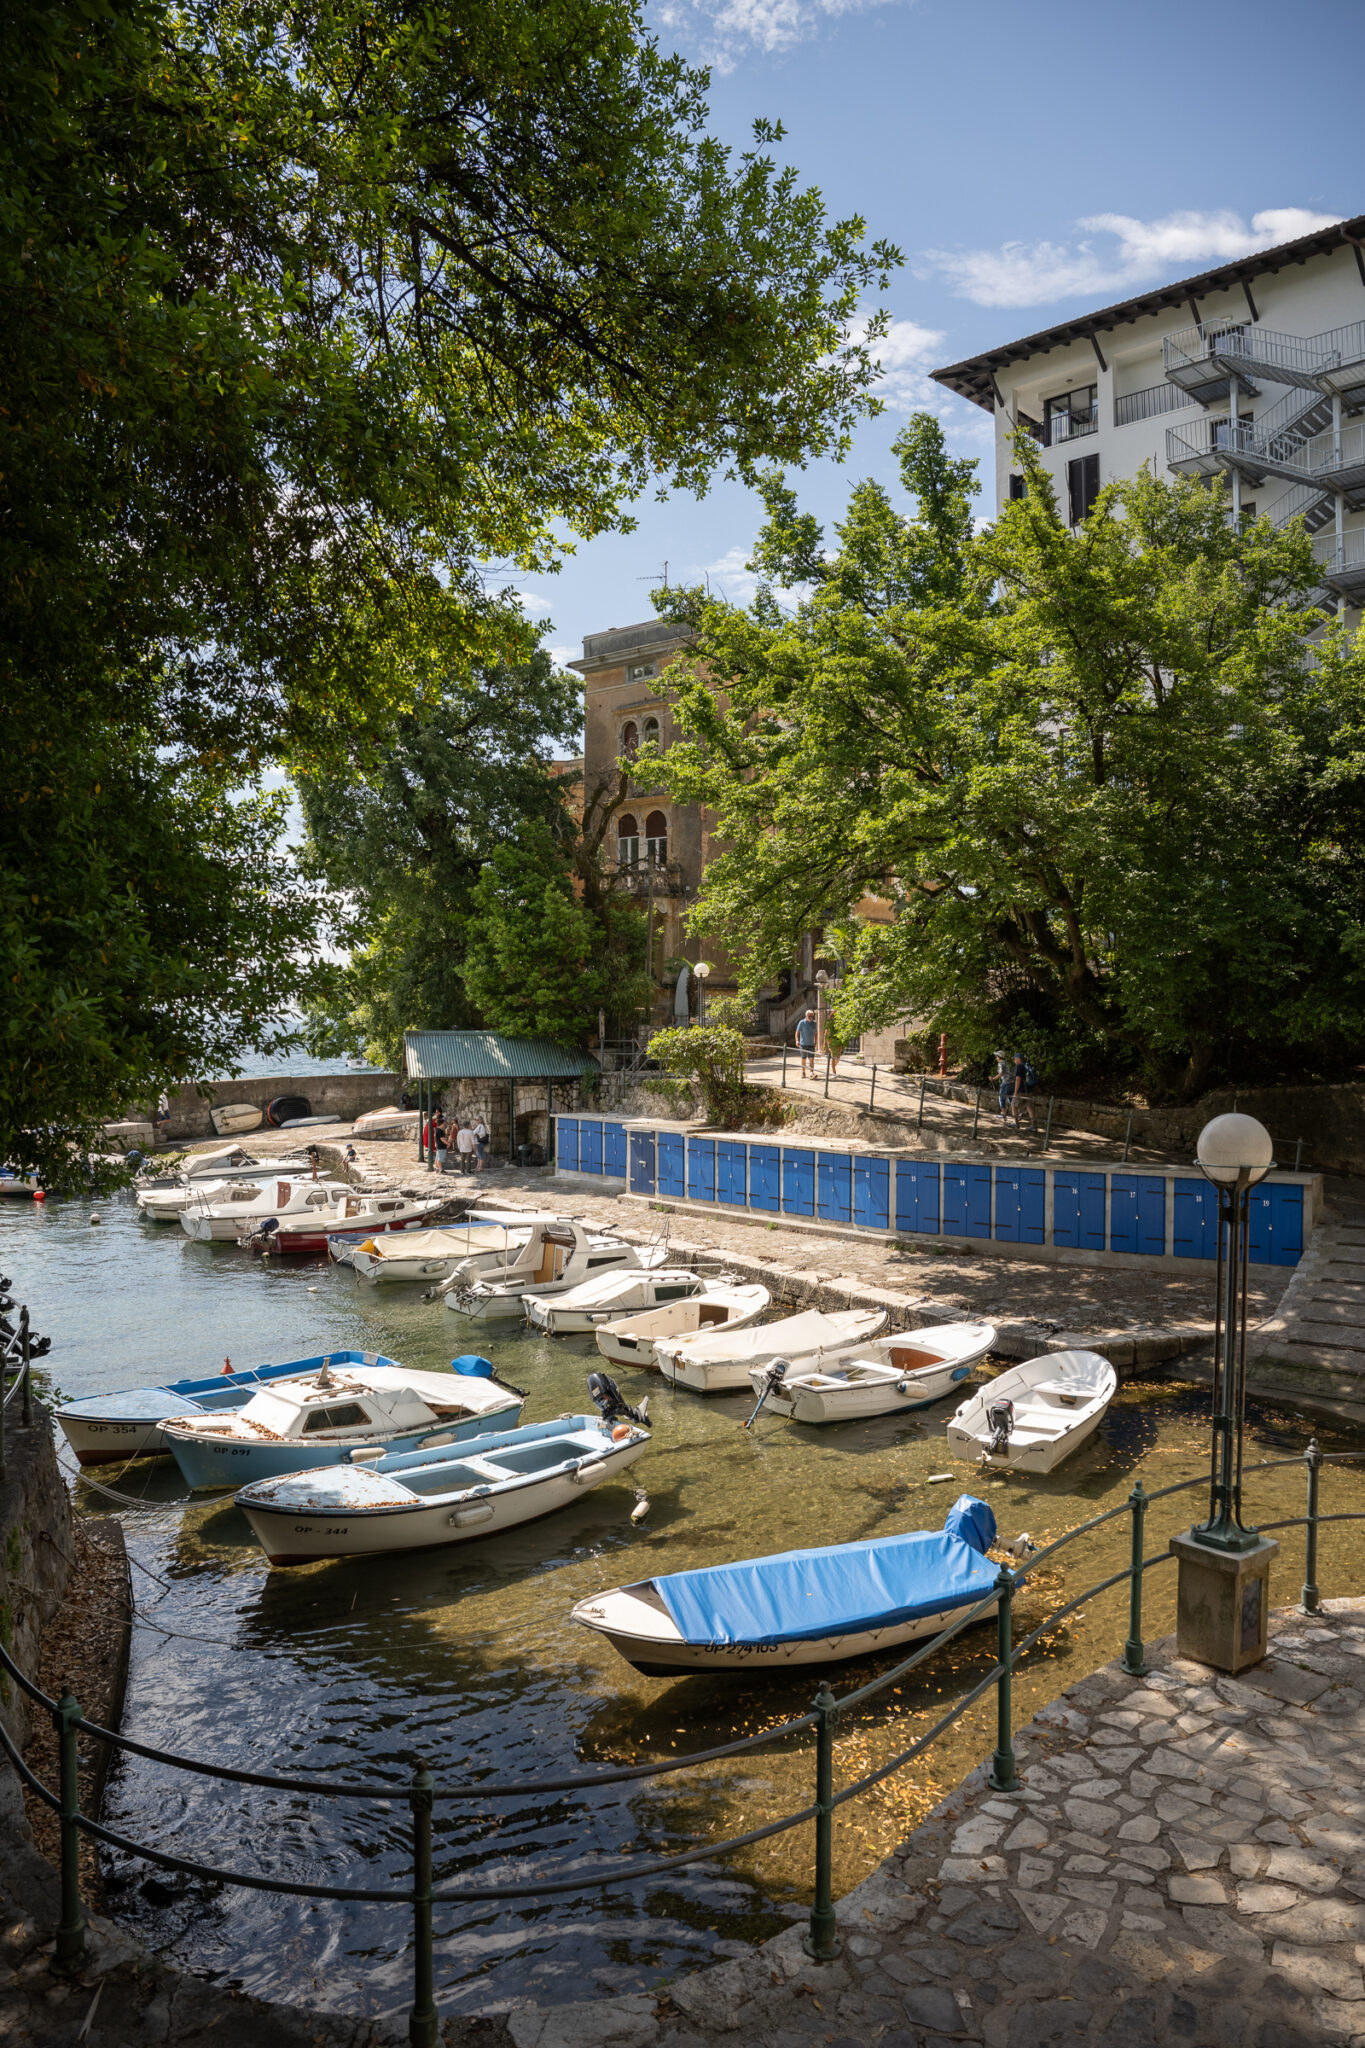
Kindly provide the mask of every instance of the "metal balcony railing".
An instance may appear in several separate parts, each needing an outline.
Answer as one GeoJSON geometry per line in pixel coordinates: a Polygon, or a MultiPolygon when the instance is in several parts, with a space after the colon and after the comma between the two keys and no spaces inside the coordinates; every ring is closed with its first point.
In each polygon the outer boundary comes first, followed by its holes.
{"type": "Polygon", "coordinates": [[[1054,413],[1046,424],[1044,445],[1057,445],[1094,434],[1098,431],[1098,404],[1088,410],[1066,413],[1054,413]]]}
{"type": "Polygon", "coordinates": [[[1190,406],[1196,401],[1181,386],[1163,383],[1121,396],[1114,401],[1114,425],[1121,426],[1137,423],[1152,417],[1190,406]]]}
{"type": "Polygon", "coordinates": [[[1244,320],[1209,321],[1181,330],[1163,340],[1163,358],[1168,376],[1217,359],[1260,370],[1274,381],[1278,372],[1284,372],[1288,381],[1315,376],[1338,365],[1341,354],[1330,345],[1327,336],[1299,337],[1264,329],[1244,320]]]}
{"type": "Polygon", "coordinates": [[[688,893],[689,886],[678,861],[647,853],[639,857],[619,859],[614,871],[619,882],[636,895],[662,897],[683,896],[688,893]]]}
{"type": "Polygon", "coordinates": [[[1365,529],[1358,528],[1343,534],[1339,541],[1335,532],[1322,532],[1312,543],[1313,553],[1323,572],[1324,579],[1330,586],[1358,603],[1365,592],[1365,529]]]}

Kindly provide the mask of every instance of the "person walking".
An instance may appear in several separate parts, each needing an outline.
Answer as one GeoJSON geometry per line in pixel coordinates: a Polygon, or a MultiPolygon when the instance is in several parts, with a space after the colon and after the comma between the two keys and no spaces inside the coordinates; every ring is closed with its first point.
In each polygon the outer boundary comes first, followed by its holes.
{"type": "Polygon", "coordinates": [[[826,1017],[826,1049],[829,1056],[829,1072],[832,1077],[837,1076],[839,1060],[845,1048],[842,1039],[836,1035],[832,1018],[826,1017]]]}
{"type": "Polygon", "coordinates": [[[448,1146],[448,1135],[443,1111],[437,1110],[433,1122],[433,1138],[437,1173],[446,1173],[446,1166],[448,1146]]]}
{"type": "Polygon", "coordinates": [[[477,1146],[473,1130],[462,1120],[456,1134],[456,1146],[461,1173],[468,1173],[475,1170],[475,1161],[477,1146]]]}
{"type": "Polygon", "coordinates": [[[1013,1075],[1012,1104],[1015,1127],[1020,1129],[1020,1111],[1026,1110],[1031,1129],[1038,1130],[1032,1095],[1037,1086],[1037,1075],[1021,1050],[1016,1050],[1013,1055],[1012,1067],[1013,1075]]]}
{"type": "Polygon", "coordinates": [[[1014,1089],[1013,1064],[1007,1051],[1003,1048],[994,1050],[993,1056],[996,1066],[997,1097],[999,1117],[1002,1123],[1008,1122],[1014,1089]]]}
{"type": "Polygon", "coordinates": [[[795,1030],[795,1043],[801,1055],[801,1077],[815,1079],[815,1058],[818,1039],[818,1030],[815,1010],[807,1009],[803,1017],[798,1023],[795,1030]]]}
{"type": "Polygon", "coordinates": [[[489,1144],[491,1133],[481,1111],[472,1129],[476,1147],[475,1171],[486,1171],[489,1144]]]}

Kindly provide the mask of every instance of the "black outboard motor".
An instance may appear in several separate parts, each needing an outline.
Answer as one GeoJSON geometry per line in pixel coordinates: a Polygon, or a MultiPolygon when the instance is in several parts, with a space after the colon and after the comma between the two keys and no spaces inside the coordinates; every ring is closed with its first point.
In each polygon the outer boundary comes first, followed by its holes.
{"type": "Polygon", "coordinates": [[[590,1397],[601,1413],[604,1423],[610,1425],[625,1419],[642,1427],[648,1427],[648,1396],[643,1399],[638,1409],[630,1405],[624,1398],[617,1384],[610,1375],[595,1371],[588,1375],[587,1386],[590,1397]]]}
{"type": "Polygon", "coordinates": [[[1003,1398],[987,1407],[986,1422],[992,1433],[987,1455],[999,1455],[1007,1451],[1014,1423],[1014,1404],[1009,1398],[1003,1398]]]}
{"type": "Polygon", "coordinates": [[[792,1361],[782,1357],[776,1357],[770,1361],[763,1376],[757,1403],[744,1425],[746,1430],[752,1426],[768,1398],[783,1382],[792,1361]]]}

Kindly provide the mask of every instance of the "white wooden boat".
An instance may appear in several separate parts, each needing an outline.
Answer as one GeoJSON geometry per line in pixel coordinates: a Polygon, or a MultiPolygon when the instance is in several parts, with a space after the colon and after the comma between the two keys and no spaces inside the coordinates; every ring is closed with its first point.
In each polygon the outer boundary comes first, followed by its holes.
{"type": "Polygon", "coordinates": [[[449,1545],[498,1533],[576,1503],[585,1490],[621,1476],[651,1442],[648,1430],[634,1423],[582,1414],[465,1441],[457,1452],[435,1450],[297,1474],[248,1486],[234,1496],[273,1567],[292,1566],[329,1559],[384,1555],[449,1545]]]}
{"type": "Polygon", "coordinates": [[[380,1193],[362,1193],[348,1186],[334,1191],[336,1199],[323,1204],[306,1203],[293,1211],[257,1220],[237,1241],[247,1249],[273,1255],[326,1251],[330,1231],[352,1232],[360,1227],[374,1235],[405,1231],[446,1207],[446,1198],[407,1189],[380,1193]]]}
{"type": "Polygon", "coordinates": [[[1072,1350],[1037,1357],[999,1375],[962,1405],[947,1425],[948,1446],[957,1456],[1032,1473],[1049,1473],[1093,1434],[1116,1392],[1117,1380],[1112,1364],[1094,1351],[1072,1350]]]}
{"type": "Polygon", "coordinates": [[[658,1370],[655,1349],[656,1340],[721,1330],[736,1331],[753,1323],[771,1303],[770,1290],[760,1285],[708,1280],[703,1292],[660,1308],[610,1321],[597,1328],[596,1339],[599,1351],[613,1362],[646,1370],[658,1370]]]}
{"type": "Polygon", "coordinates": [[[191,1490],[230,1486],[382,1456],[389,1451],[443,1448],[470,1437],[516,1424],[525,1393],[496,1377],[488,1360],[468,1355],[454,1362],[450,1372],[414,1371],[386,1359],[364,1358],[360,1364],[322,1360],[320,1370],[259,1389],[241,1409],[227,1415],[173,1416],[162,1423],[163,1438],[191,1490]]]}
{"type": "Polygon", "coordinates": [[[0,1196],[31,1198],[41,1185],[38,1179],[7,1162],[0,1164],[0,1196]]]}
{"type": "Polygon", "coordinates": [[[149,1221],[173,1223],[194,1194],[212,1200],[214,1190],[264,1176],[287,1177],[293,1175],[311,1178],[311,1168],[302,1157],[288,1156],[262,1163],[237,1145],[231,1145],[208,1153],[188,1155],[177,1174],[138,1176],[135,1203],[140,1213],[149,1221]]]}
{"type": "Polygon", "coordinates": [[[991,1349],[997,1336],[995,1325],[961,1322],[883,1336],[846,1354],[826,1355],[818,1368],[792,1371],[779,1358],[770,1365],[752,1367],[749,1377],[761,1406],[798,1423],[815,1425],[867,1418],[922,1407],[942,1398],[970,1377],[973,1365],[991,1349]]]}
{"type": "Polygon", "coordinates": [[[528,1324],[551,1335],[588,1331],[622,1314],[686,1300],[701,1293],[705,1284],[699,1276],[685,1269],[661,1267],[652,1271],[637,1269],[598,1273],[563,1294],[545,1295],[531,1293],[525,1297],[524,1308],[528,1324]]]}
{"type": "Polygon", "coordinates": [[[963,1494],[949,1511],[942,1531],[920,1531],[816,1549],[806,1549],[672,1574],[616,1588],[577,1603],[570,1618],[606,1637],[627,1662],[647,1676],[665,1676],[695,1672],[763,1672],[835,1662],[894,1648],[938,1633],[966,1608],[985,1600],[980,1620],[992,1618],[997,1603],[989,1597],[1000,1569],[986,1554],[995,1538],[995,1517],[986,1503],[963,1494]]]}
{"type": "Polygon", "coordinates": [[[259,1106],[246,1103],[217,1105],[210,1110],[210,1119],[217,1135],[226,1135],[244,1133],[257,1129],[262,1124],[264,1112],[259,1106]]]}
{"type": "Polygon", "coordinates": [[[874,1338],[888,1318],[885,1310],[847,1310],[828,1312],[809,1310],[788,1318],[739,1330],[726,1329],[655,1340],[655,1354],[662,1375],[673,1384],[703,1394],[749,1389],[751,1369],[783,1356],[792,1365],[818,1365],[825,1355],[874,1338]]]}
{"type": "Polygon", "coordinates": [[[191,1190],[191,1201],[177,1214],[181,1229],[195,1241],[237,1242],[267,1218],[280,1218],[314,1213],[334,1207],[353,1192],[348,1183],[335,1183],[297,1174],[270,1173],[268,1177],[259,1175],[222,1189],[191,1190]]]}
{"type": "Polygon", "coordinates": [[[596,1273],[614,1269],[638,1269],[645,1263],[635,1247],[614,1239],[590,1234],[581,1223],[562,1218],[534,1225],[527,1240],[504,1265],[494,1265],[478,1278],[466,1279],[461,1269],[446,1285],[446,1308],[476,1321],[521,1318],[527,1294],[565,1293],[596,1273]]]}
{"type": "Polygon", "coordinates": [[[401,1135],[412,1135],[420,1113],[395,1106],[368,1111],[356,1118],[352,1126],[352,1136],[358,1138],[376,1138],[392,1132],[401,1135]]]}
{"type": "Polygon", "coordinates": [[[366,1240],[355,1245],[347,1261],[360,1278],[372,1284],[432,1282],[448,1279],[458,1265],[470,1266],[472,1278],[487,1268],[505,1261],[510,1250],[518,1249],[530,1236],[529,1225],[513,1231],[505,1225],[485,1223],[426,1229],[411,1229],[366,1240]]]}

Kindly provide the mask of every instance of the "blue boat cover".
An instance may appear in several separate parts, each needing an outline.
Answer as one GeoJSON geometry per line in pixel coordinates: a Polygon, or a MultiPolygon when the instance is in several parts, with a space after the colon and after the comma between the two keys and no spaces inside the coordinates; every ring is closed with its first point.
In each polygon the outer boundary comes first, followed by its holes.
{"type": "Polygon", "coordinates": [[[653,1581],[684,1641],[699,1644],[757,1644],[810,1640],[893,1626],[919,1617],[975,1603],[992,1589],[1000,1568],[983,1555],[982,1543],[994,1540],[995,1520],[988,1505],[964,1494],[954,1505],[943,1532],[922,1531],[823,1548],[807,1549],[659,1577],[653,1581]]]}

